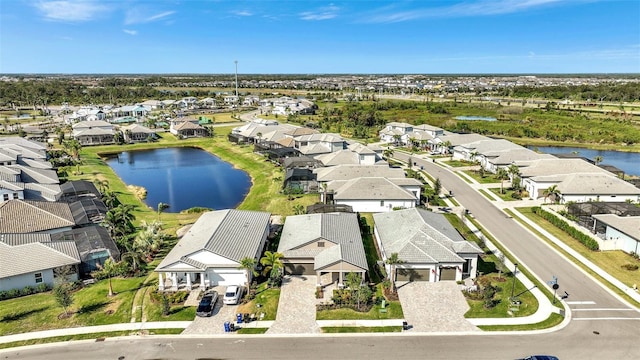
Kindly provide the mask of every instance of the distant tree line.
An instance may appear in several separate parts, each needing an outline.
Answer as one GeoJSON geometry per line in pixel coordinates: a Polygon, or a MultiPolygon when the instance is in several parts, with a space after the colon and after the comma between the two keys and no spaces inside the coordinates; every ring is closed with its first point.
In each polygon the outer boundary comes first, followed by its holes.
{"type": "Polygon", "coordinates": [[[538,87],[526,86],[522,86],[510,88],[503,88],[498,90],[498,95],[503,96],[509,96],[519,98],[528,98],[532,97],[550,99],[569,99],[577,101],[590,101],[595,104],[601,101],[610,102],[628,102],[640,100],[640,82],[621,84],[611,82],[594,85],[582,85],[550,86],[538,87]]]}

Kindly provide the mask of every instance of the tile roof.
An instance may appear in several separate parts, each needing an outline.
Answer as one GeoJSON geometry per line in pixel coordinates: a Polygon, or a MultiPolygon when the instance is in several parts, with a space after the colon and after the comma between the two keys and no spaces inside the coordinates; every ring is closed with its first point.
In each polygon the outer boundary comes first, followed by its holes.
{"type": "Polygon", "coordinates": [[[80,258],[76,249],[74,256],[69,255],[62,251],[68,251],[72,252],[75,247],[72,242],[63,242],[67,244],[58,244],[34,242],[21,245],[12,246],[0,241],[0,278],[5,278],[68,265],[75,265],[80,263],[80,258]]]}
{"type": "Polygon", "coordinates": [[[319,269],[340,261],[344,261],[367,271],[368,267],[356,213],[323,213],[321,214],[311,214],[292,216],[287,216],[281,235],[278,251],[289,257],[303,256],[314,257],[315,261],[314,269],[319,269]],[[337,245],[331,247],[300,251],[299,248],[322,238],[337,245]]]}
{"type": "Polygon", "coordinates": [[[596,214],[591,216],[613,228],[614,228],[639,241],[640,241],[640,216],[624,216],[624,217],[613,214],[596,214]]]}
{"type": "Polygon", "coordinates": [[[465,261],[458,255],[464,253],[481,254],[482,252],[475,244],[465,241],[443,215],[430,212],[422,209],[413,208],[410,209],[373,214],[375,225],[383,251],[386,257],[398,252],[400,259],[409,263],[430,263],[455,262],[459,263],[465,261]]]}
{"type": "Polygon", "coordinates": [[[397,178],[401,178],[405,176],[404,171],[400,168],[393,168],[388,166],[374,165],[360,165],[342,164],[335,166],[315,169],[314,172],[316,173],[318,181],[323,182],[338,180],[349,180],[362,177],[376,177],[397,178]]]}
{"type": "MultiPolygon", "coordinates": [[[[338,180],[329,182],[327,188],[334,191],[334,199],[339,200],[417,200],[415,195],[409,191],[394,183],[392,179],[377,177],[363,177],[349,180],[338,180]]],[[[420,185],[422,184],[416,180],[420,185]]]]}
{"type": "MultiPolygon", "coordinates": [[[[264,237],[269,230],[270,213],[229,209],[203,213],[189,230],[179,241],[155,270],[160,271],[178,262],[188,263],[189,256],[202,250],[208,251],[220,256],[239,263],[243,257],[255,257],[264,237]]],[[[218,264],[205,264],[212,267],[218,264]]]]}
{"type": "Polygon", "coordinates": [[[603,174],[579,174],[567,174],[562,181],[558,185],[558,190],[565,195],[582,194],[605,195],[640,195],[640,189],[632,184],[621,179],[613,175],[603,174]]]}
{"type": "Polygon", "coordinates": [[[46,231],[67,227],[71,227],[75,225],[71,211],[68,204],[64,203],[41,201],[19,200],[10,200],[0,204],[0,233],[26,233],[46,231]]]}

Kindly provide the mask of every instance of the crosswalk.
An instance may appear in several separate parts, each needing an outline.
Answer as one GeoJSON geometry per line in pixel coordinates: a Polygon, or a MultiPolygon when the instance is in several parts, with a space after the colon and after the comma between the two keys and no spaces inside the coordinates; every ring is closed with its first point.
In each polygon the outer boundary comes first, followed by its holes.
{"type": "Polygon", "coordinates": [[[572,320],[581,321],[606,320],[610,321],[613,320],[635,320],[640,321],[640,312],[636,309],[628,307],[618,307],[614,308],[598,307],[595,301],[590,301],[587,300],[583,301],[566,301],[565,303],[570,307],[572,314],[572,320]]]}

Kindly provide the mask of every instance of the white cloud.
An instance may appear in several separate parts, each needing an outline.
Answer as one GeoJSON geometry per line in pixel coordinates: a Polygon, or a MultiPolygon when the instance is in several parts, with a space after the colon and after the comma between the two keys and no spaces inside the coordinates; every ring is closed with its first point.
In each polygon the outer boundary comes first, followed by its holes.
{"type": "Polygon", "coordinates": [[[249,17],[247,16],[251,16],[255,15],[251,12],[246,10],[241,10],[239,11],[234,11],[230,12],[234,15],[239,16],[249,17]]]}
{"type": "Polygon", "coordinates": [[[124,34],[125,33],[133,36],[137,35],[138,32],[135,30],[123,29],[124,34]]]}
{"type": "Polygon", "coordinates": [[[125,15],[125,19],[124,23],[127,25],[152,22],[160,20],[165,19],[175,13],[175,11],[167,11],[155,14],[150,15],[149,11],[144,8],[134,8],[127,11],[125,15]]]}
{"type": "Polygon", "coordinates": [[[39,1],[32,4],[47,20],[75,22],[83,22],[90,21],[111,10],[108,6],[92,0],[58,0],[54,1],[39,1]]]}
{"type": "Polygon", "coordinates": [[[326,20],[334,18],[338,16],[338,12],[340,8],[332,4],[326,7],[322,7],[312,11],[303,12],[299,14],[302,20],[309,20],[313,21],[326,20]]]}
{"type": "Polygon", "coordinates": [[[390,23],[414,20],[428,18],[441,18],[462,17],[485,16],[507,14],[526,11],[530,9],[553,5],[560,5],[564,3],[573,3],[589,1],[590,0],[481,0],[473,2],[463,2],[448,6],[428,8],[420,8],[401,11],[393,11],[395,7],[387,7],[379,9],[371,16],[367,16],[364,22],[379,23],[390,23]]]}

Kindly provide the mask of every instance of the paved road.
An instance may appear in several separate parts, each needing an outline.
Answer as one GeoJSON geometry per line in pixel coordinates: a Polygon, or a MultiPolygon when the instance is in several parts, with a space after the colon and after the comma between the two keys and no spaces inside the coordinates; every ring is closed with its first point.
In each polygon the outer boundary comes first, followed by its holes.
{"type": "Polygon", "coordinates": [[[338,334],[330,336],[316,334],[304,337],[256,335],[248,336],[227,335],[203,338],[191,338],[171,336],[155,337],[132,337],[106,340],[97,343],[93,341],[62,343],[31,348],[0,350],[0,358],[4,360],[23,359],[61,360],[116,359],[128,360],[137,359],[303,359],[469,359],[513,359],[536,353],[554,354],[561,359],[608,359],[623,360],[640,358],[640,347],[638,343],[638,321],[607,322],[603,321],[582,321],[573,323],[562,331],[542,334],[521,334],[463,335],[459,334],[427,336],[417,336],[406,334],[387,334],[382,336],[371,334],[338,334]]]}
{"type": "MultiPolygon", "coordinates": [[[[551,281],[554,275],[558,278],[559,289],[558,293],[564,295],[565,291],[570,295],[566,300],[573,312],[573,320],[594,319],[606,319],[610,320],[634,318],[640,320],[640,314],[637,310],[631,308],[618,298],[614,296],[599,283],[578,269],[576,265],[567,260],[542,241],[525,229],[515,220],[507,217],[505,213],[495,207],[493,203],[470,187],[466,182],[450,171],[430,161],[412,156],[412,161],[416,163],[435,178],[439,178],[447,191],[452,191],[456,199],[462,206],[470,211],[481,224],[513,254],[517,257],[519,263],[524,265],[542,281],[551,281]]],[[[393,156],[405,162],[410,155],[397,151],[393,156]]],[[[636,323],[640,331],[640,321],[636,323]]]]}

